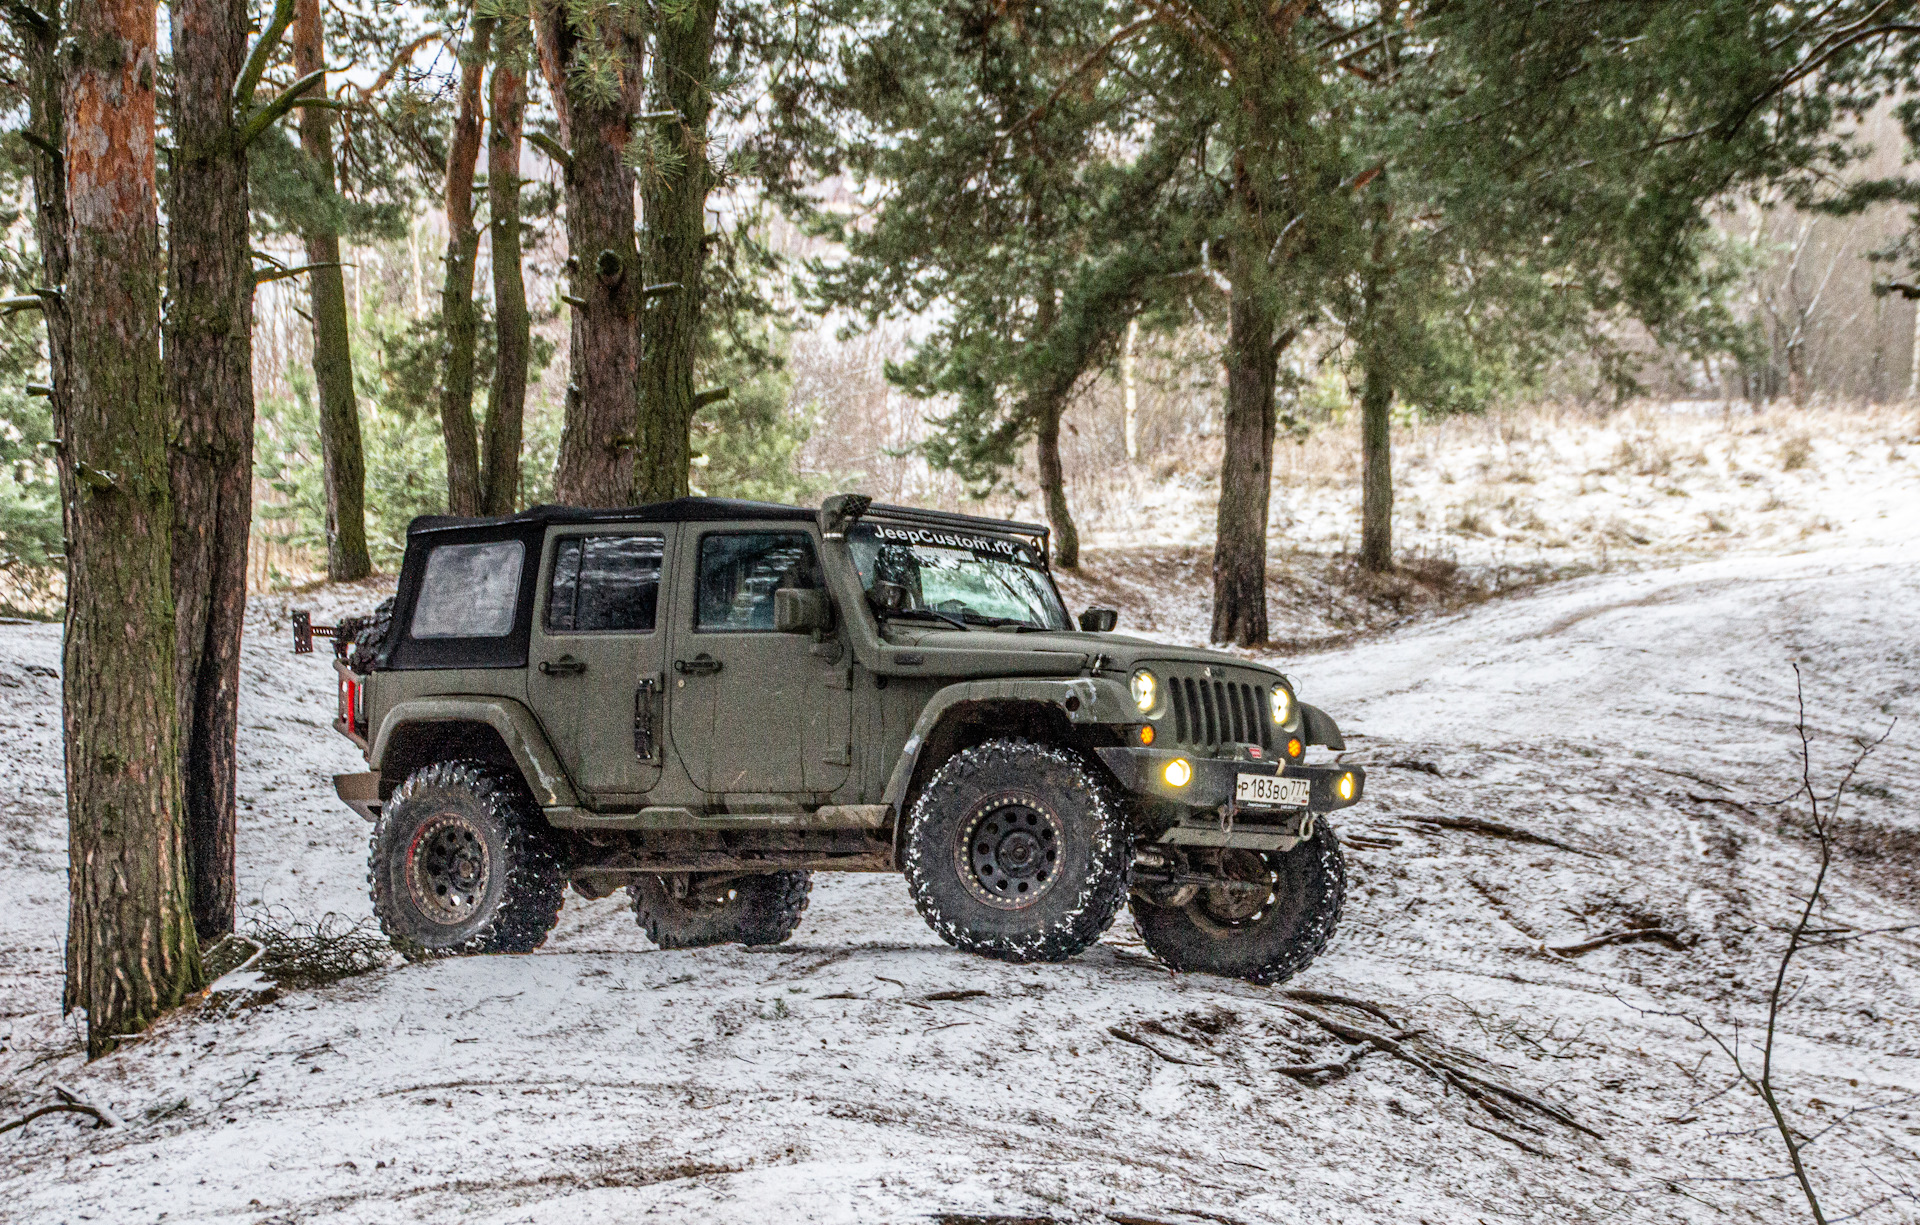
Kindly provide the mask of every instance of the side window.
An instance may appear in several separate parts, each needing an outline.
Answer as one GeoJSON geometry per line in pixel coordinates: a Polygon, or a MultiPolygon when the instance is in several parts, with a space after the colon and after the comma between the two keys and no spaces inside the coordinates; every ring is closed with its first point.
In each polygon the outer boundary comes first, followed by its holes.
{"type": "Polygon", "coordinates": [[[512,633],[525,549],[519,540],[438,546],[429,554],[410,626],[410,636],[416,639],[473,638],[500,638],[512,633]]]}
{"type": "Polygon", "coordinates": [[[774,592],[781,587],[818,588],[824,584],[810,538],[802,533],[758,532],[708,535],[701,540],[696,629],[706,631],[771,631],[774,626],[774,592]]]}
{"type": "Polygon", "coordinates": [[[657,537],[627,535],[565,536],[556,543],[546,613],[546,628],[551,632],[621,631],[646,633],[655,629],[664,540],[657,537]]]}

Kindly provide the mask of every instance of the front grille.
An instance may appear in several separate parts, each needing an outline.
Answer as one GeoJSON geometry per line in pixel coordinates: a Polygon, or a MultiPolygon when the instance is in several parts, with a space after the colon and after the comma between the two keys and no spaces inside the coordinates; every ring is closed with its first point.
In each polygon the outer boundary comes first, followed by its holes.
{"type": "Polygon", "coordinates": [[[1228,743],[1252,743],[1270,749],[1273,744],[1267,685],[1209,677],[1203,674],[1169,674],[1165,679],[1171,705],[1173,738],[1177,743],[1207,751],[1228,743]]]}

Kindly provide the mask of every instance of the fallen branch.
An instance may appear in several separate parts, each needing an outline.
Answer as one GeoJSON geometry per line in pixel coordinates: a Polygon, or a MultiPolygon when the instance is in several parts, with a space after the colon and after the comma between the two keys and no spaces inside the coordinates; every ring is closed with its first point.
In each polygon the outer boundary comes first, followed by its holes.
{"type": "Polygon", "coordinates": [[[1707,796],[1687,791],[1686,795],[1689,800],[1700,803],[1717,804],[1734,808],[1756,820],[1760,819],[1760,815],[1747,805],[1737,801],[1721,797],[1707,796]]]}
{"type": "Polygon", "coordinates": [[[0,1125],[0,1133],[22,1128],[28,1123],[43,1116],[59,1113],[74,1113],[83,1114],[95,1119],[99,1127],[110,1127],[114,1125],[102,1111],[86,1103],[61,1101],[43,1106],[27,1112],[24,1116],[0,1125]]]}
{"type": "Polygon", "coordinates": [[[1346,1006],[1372,1015],[1385,1022],[1398,1028],[1398,1023],[1380,1006],[1367,1001],[1328,992],[1302,988],[1289,988],[1280,992],[1288,998],[1311,1004],[1346,1006]]]}
{"type": "Polygon", "coordinates": [[[1442,814],[1408,814],[1404,819],[1438,827],[1482,834],[1487,836],[1547,846],[1590,857],[1601,857],[1598,853],[1543,835],[1517,827],[1476,817],[1465,817],[1442,814]]]}
{"type": "Polygon", "coordinates": [[[990,992],[980,989],[956,989],[932,992],[923,997],[926,1001],[956,1001],[990,997],[990,992]]]}
{"type": "Polygon", "coordinates": [[[1305,1082],[1319,1075],[1333,1075],[1337,1078],[1346,1075],[1361,1058],[1377,1049],[1369,1044],[1363,1044],[1355,1047],[1343,1058],[1315,1064],[1277,1066],[1273,1071],[1305,1082]]]}
{"type": "Polygon", "coordinates": [[[1195,1061],[1188,1061],[1167,1053],[1139,1036],[1132,1034],[1117,1026],[1109,1026],[1108,1031],[1112,1036],[1121,1040],[1144,1048],[1167,1062],[1187,1066],[1205,1066],[1195,1061]]]}
{"type": "Polygon", "coordinates": [[[1469,1119],[1464,1121],[1468,1127],[1497,1137],[1528,1153],[1543,1157],[1551,1157],[1551,1154],[1520,1139],[1494,1128],[1476,1123],[1469,1119]]]}
{"type": "Polygon", "coordinates": [[[1657,941],[1676,951],[1685,949],[1680,933],[1665,928],[1639,928],[1622,930],[1570,945],[1550,946],[1552,952],[1565,956],[1575,956],[1609,945],[1650,940],[1657,941]]]}

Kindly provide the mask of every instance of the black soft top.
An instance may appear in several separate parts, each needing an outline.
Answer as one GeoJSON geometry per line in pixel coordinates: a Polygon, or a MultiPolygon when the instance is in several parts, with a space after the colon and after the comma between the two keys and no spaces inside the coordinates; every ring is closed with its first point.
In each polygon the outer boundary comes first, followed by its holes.
{"type": "Polygon", "coordinates": [[[414,518],[408,526],[409,537],[427,533],[520,526],[538,526],[592,523],[659,523],[700,521],[777,520],[814,521],[817,511],[789,505],[727,498],[685,497],[668,501],[621,508],[589,508],[545,503],[510,516],[474,517],[427,515],[414,518]]]}

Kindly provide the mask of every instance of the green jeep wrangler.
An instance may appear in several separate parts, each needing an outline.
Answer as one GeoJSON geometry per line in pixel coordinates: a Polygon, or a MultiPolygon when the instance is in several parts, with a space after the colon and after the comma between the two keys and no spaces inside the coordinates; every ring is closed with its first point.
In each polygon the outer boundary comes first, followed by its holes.
{"type": "Polygon", "coordinates": [[[1341,911],[1345,865],[1324,814],[1361,798],[1362,769],[1302,761],[1309,745],[1345,748],[1333,720],[1298,699],[1285,675],[1235,657],[1115,635],[1113,610],[1088,609],[1073,626],[1048,568],[1045,527],[875,504],[865,496],[834,495],[819,510],[699,497],[613,511],[544,506],[502,519],[424,517],[412,523],[396,595],[374,615],[327,628],[295,614],[295,650],[331,635],[339,678],[339,729],[362,748],[371,770],[335,778],[340,798],[374,823],[369,864],[373,910],[396,945],[416,954],[532,951],[555,925],[566,886],[597,899],[625,885],[640,924],[660,947],[780,943],[798,925],[815,871],[902,872],[921,915],[951,945],[1013,962],[1066,960],[1100,938],[1126,900],[1145,944],[1171,967],[1270,982],[1293,976],[1324,948],[1341,911]]]}

